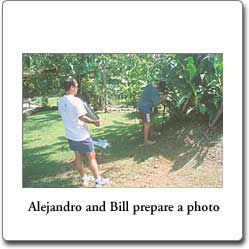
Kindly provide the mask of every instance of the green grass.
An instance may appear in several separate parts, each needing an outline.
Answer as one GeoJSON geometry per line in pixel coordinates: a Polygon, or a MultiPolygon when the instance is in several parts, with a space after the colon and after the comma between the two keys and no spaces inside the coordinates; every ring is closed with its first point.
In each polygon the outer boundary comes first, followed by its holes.
{"type": "MultiPolygon", "coordinates": [[[[143,127],[139,119],[137,113],[121,112],[116,112],[109,113],[98,112],[101,122],[101,127],[96,127],[92,125],[88,125],[94,140],[101,139],[107,139],[111,143],[111,147],[104,151],[96,147],[97,157],[99,163],[100,169],[110,169],[105,175],[113,179],[111,187],[147,187],[151,186],[162,187],[171,186],[178,187],[186,186],[194,187],[213,187],[222,185],[222,169],[218,172],[216,158],[209,163],[204,165],[204,159],[208,155],[209,143],[203,139],[202,131],[207,128],[197,121],[186,122],[182,124],[168,120],[161,135],[156,137],[157,144],[150,147],[140,147],[143,141],[143,137],[142,133],[143,127]]],[[[72,151],[70,151],[65,135],[64,127],[57,110],[41,112],[28,117],[23,123],[23,187],[65,188],[80,187],[78,172],[72,167],[68,167],[65,161],[74,156],[72,151]]],[[[154,117],[154,126],[157,131],[161,130],[162,115],[160,113],[154,117]]],[[[219,143],[222,138],[222,132],[214,132],[210,134],[212,140],[219,143]]]]}
{"type": "Polygon", "coordinates": [[[40,184],[42,185],[47,183],[46,180],[48,177],[57,175],[58,173],[62,173],[64,169],[63,166],[63,160],[71,156],[71,152],[69,150],[67,146],[67,142],[64,136],[64,128],[57,111],[47,111],[30,116],[23,124],[23,185],[26,186],[33,186],[33,182],[35,186],[40,184]]]}
{"type": "MultiPolygon", "coordinates": [[[[58,111],[47,111],[35,114],[27,118],[23,124],[23,187],[70,187],[75,186],[74,179],[70,179],[62,180],[57,178],[58,175],[65,173],[65,165],[64,161],[74,155],[69,149],[65,135],[64,127],[60,117],[58,111]]],[[[141,127],[135,113],[130,113],[117,112],[113,113],[98,113],[101,120],[101,127],[96,127],[92,125],[88,125],[90,131],[94,139],[108,139],[112,145],[112,148],[105,150],[106,154],[111,153],[113,157],[120,157],[122,154],[123,158],[131,148],[141,142],[139,131],[141,131],[141,127]]]]}
{"type": "Polygon", "coordinates": [[[59,101],[59,97],[49,97],[48,100],[48,105],[51,106],[57,106],[57,102],[59,101]]]}
{"type": "Polygon", "coordinates": [[[112,98],[110,101],[112,106],[125,105],[127,105],[127,100],[123,99],[112,98]]]}

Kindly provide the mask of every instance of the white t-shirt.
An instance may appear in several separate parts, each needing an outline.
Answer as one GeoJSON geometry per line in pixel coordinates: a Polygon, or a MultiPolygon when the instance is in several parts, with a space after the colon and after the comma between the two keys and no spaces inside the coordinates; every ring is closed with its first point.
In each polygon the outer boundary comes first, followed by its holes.
{"type": "Polygon", "coordinates": [[[66,137],[69,139],[76,141],[81,141],[86,139],[90,137],[90,134],[87,127],[86,123],[82,122],[79,118],[81,116],[86,114],[87,113],[83,105],[83,103],[81,99],[72,95],[64,95],[59,101],[58,105],[58,109],[64,123],[64,125],[66,132],[66,137]]]}

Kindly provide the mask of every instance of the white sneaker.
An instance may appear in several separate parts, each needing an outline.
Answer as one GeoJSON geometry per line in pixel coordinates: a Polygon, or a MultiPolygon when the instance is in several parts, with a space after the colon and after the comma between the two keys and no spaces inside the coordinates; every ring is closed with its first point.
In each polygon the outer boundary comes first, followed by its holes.
{"type": "Polygon", "coordinates": [[[95,187],[98,188],[99,187],[103,187],[105,185],[110,184],[110,179],[108,178],[102,178],[99,180],[97,179],[95,183],[95,187]]]}
{"type": "Polygon", "coordinates": [[[82,186],[87,187],[88,187],[90,181],[94,181],[96,179],[94,177],[90,175],[91,176],[85,176],[81,178],[81,182],[82,186]]]}

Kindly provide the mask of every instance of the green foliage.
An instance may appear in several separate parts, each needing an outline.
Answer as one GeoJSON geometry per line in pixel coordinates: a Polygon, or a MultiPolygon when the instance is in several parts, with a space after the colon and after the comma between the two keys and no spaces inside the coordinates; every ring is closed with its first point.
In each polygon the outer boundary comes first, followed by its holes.
{"type": "Polygon", "coordinates": [[[32,103],[35,104],[42,106],[47,106],[48,104],[48,97],[46,96],[42,96],[40,97],[36,97],[32,99],[32,103]]]}
{"type": "Polygon", "coordinates": [[[160,80],[164,82],[162,89],[166,94],[175,108],[184,115],[200,115],[212,122],[223,101],[223,58],[222,54],[25,54],[23,57],[23,71],[33,76],[23,78],[23,97],[46,96],[43,102],[46,106],[46,98],[52,96],[60,97],[63,93],[62,83],[65,77],[70,75],[76,78],[79,84],[79,95],[83,96],[95,109],[102,109],[108,105],[112,99],[124,101],[128,104],[135,106],[140,95],[143,89],[147,83],[160,80]]]}
{"type": "Polygon", "coordinates": [[[170,60],[174,62],[173,68],[171,62],[164,66],[168,68],[163,70],[169,73],[163,79],[165,82],[165,88],[175,101],[176,103],[176,107],[187,115],[194,112],[207,117],[209,121],[213,120],[217,112],[223,101],[223,62],[221,54],[195,54],[191,55],[185,54],[187,55],[173,55],[170,60]]]}

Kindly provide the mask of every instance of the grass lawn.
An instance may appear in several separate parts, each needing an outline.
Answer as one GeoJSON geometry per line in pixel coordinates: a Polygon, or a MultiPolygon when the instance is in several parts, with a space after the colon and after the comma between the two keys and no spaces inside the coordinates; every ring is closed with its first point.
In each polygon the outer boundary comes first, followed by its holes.
{"type": "MultiPolygon", "coordinates": [[[[109,187],[222,187],[222,137],[221,133],[214,132],[210,134],[211,142],[203,139],[202,132],[204,127],[197,122],[189,122],[183,125],[175,123],[167,123],[165,128],[161,134],[154,135],[157,143],[150,147],[139,146],[142,142],[142,127],[136,113],[122,112],[113,112],[111,113],[98,113],[101,119],[101,127],[88,126],[94,139],[108,139],[111,144],[111,148],[104,150],[96,148],[98,161],[100,169],[104,176],[111,177],[112,183],[109,187]]],[[[73,153],[69,148],[65,136],[63,124],[57,111],[48,111],[35,114],[27,118],[23,124],[23,187],[39,187],[43,188],[56,187],[80,187],[78,174],[74,167],[73,163],[67,163],[68,159],[73,158],[73,153]]],[[[159,115],[155,117],[155,127],[160,130],[162,117],[159,115]]]]}
{"type": "Polygon", "coordinates": [[[49,97],[48,100],[48,105],[51,106],[57,106],[58,102],[60,98],[61,97],[49,97]]]}

